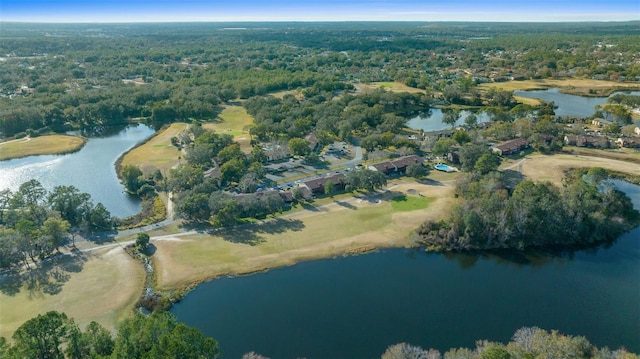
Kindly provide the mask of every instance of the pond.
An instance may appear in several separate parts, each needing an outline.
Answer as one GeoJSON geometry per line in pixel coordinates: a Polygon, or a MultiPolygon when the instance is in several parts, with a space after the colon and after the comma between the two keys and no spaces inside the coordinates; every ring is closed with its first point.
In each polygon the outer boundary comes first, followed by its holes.
{"type": "MultiPolygon", "coordinates": [[[[595,107],[606,103],[608,98],[609,97],[586,97],[560,93],[559,88],[553,88],[546,90],[522,91],[514,91],[514,95],[529,98],[540,99],[546,101],[553,101],[558,106],[554,113],[558,116],[587,117],[592,116],[595,112],[595,107]]],[[[640,95],[640,92],[635,91],[633,92],[625,92],[628,94],[640,95]]]]}
{"type": "Polygon", "coordinates": [[[35,156],[5,161],[0,161],[0,189],[8,188],[15,192],[21,184],[31,179],[37,179],[48,191],[59,185],[74,185],[82,192],[90,193],[95,203],[101,202],[114,216],[125,217],[140,212],[140,199],[124,193],[124,189],[116,175],[114,164],[118,157],[126,151],[155,133],[151,127],[141,124],[136,124],[102,137],[91,137],[84,147],[79,152],[63,155],[49,155],[35,156]]]}
{"type": "MultiPolygon", "coordinates": [[[[244,352],[254,351],[273,358],[368,358],[379,357],[390,344],[404,342],[444,351],[452,347],[474,347],[476,339],[507,342],[519,327],[535,326],[568,334],[586,336],[593,344],[615,348],[623,346],[634,352],[640,352],[640,227],[620,237],[613,245],[570,253],[524,254],[520,252],[506,252],[502,254],[431,254],[417,250],[395,249],[359,256],[306,262],[252,276],[218,279],[198,286],[171,309],[178,319],[219,340],[224,358],[239,358],[244,352]]],[[[626,183],[617,184],[633,198],[634,205],[640,209],[640,187],[626,183]]]]}
{"type": "MultiPolygon", "coordinates": [[[[443,113],[441,109],[431,108],[428,113],[411,118],[407,123],[408,127],[415,130],[422,130],[426,132],[433,131],[438,131],[451,128],[451,125],[445,124],[442,121],[443,117],[443,113]]],[[[483,112],[473,112],[464,110],[460,112],[460,119],[456,122],[455,126],[459,126],[464,125],[464,120],[473,113],[477,116],[477,123],[481,123],[490,121],[489,116],[483,112]]]]}

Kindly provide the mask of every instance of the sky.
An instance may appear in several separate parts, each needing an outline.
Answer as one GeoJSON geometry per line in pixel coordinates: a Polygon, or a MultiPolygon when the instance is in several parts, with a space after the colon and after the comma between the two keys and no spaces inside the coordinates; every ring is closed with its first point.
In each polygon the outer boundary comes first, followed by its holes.
{"type": "Polygon", "coordinates": [[[521,22],[589,21],[619,21],[640,20],[640,0],[470,0],[252,0],[49,0],[0,0],[0,21],[37,22],[74,22],[78,23],[113,22],[241,21],[478,21],[521,22]]]}

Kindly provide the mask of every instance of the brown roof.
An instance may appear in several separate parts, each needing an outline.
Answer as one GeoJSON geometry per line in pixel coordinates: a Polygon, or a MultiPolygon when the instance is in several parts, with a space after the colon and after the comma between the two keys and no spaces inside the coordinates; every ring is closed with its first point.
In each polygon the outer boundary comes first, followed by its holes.
{"type": "Polygon", "coordinates": [[[370,165],[380,172],[387,173],[392,171],[403,170],[408,166],[412,164],[419,163],[421,162],[421,158],[416,155],[408,155],[410,156],[405,156],[398,158],[394,160],[377,163],[370,165]]]}
{"type": "Polygon", "coordinates": [[[507,152],[521,149],[529,145],[531,143],[527,140],[522,138],[515,138],[517,139],[510,140],[494,146],[494,148],[498,149],[503,152],[507,152]]]}
{"type": "Polygon", "coordinates": [[[345,175],[341,173],[339,173],[309,180],[303,182],[305,186],[311,190],[324,189],[325,184],[330,181],[335,185],[338,184],[343,183],[345,179],[345,175]]]}

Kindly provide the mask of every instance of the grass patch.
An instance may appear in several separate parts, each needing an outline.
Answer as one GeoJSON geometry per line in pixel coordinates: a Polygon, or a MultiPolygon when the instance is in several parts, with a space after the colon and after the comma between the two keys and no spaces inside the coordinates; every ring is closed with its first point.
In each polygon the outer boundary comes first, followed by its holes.
{"type": "Polygon", "coordinates": [[[204,129],[215,130],[216,132],[227,133],[233,135],[236,142],[240,143],[242,151],[248,154],[251,150],[249,128],[253,123],[253,117],[247,113],[245,109],[241,106],[226,106],[219,116],[219,119],[214,121],[203,124],[204,129]]]}
{"type": "Polygon", "coordinates": [[[27,138],[0,143],[0,160],[6,160],[36,155],[57,154],[62,154],[71,153],[80,150],[86,143],[88,139],[79,136],[61,135],[47,135],[31,138],[27,138]]]}
{"type": "Polygon", "coordinates": [[[623,89],[638,89],[640,86],[636,83],[627,83],[611,81],[587,79],[569,78],[571,79],[547,79],[519,81],[512,81],[496,83],[479,84],[479,89],[498,88],[506,91],[527,90],[542,90],[555,87],[560,88],[563,93],[585,96],[607,96],[615,91],[623,89]]]}
{"type": "Polygon", "coordinates": [[[32,273],[25,274],[31,278],[36,278],[39,285],[33,286],[31,279],[24,281],[16,288],[11,276],[5,275],[0,282],[0,335],[10,339],[13,332],[27,320],[51,310],[63,311],[83,328],[91,321],[96,321],[111,330],[123,319],[129,315],[143,288],[144,272],[142,266],[119,248],[71,257],[67,256],[43,269],[34,269],[32,273]],[[47,290],[54,286],[56,291],[47,290]]]}
{"type": "Polygon", "coordinates": [[[427,208],[434,200],[434,198],[427,197],[413,196],[401,195],[393,198],[391,202],[392,208],[396,211],[410,211],[427,208]]]}
{"type": "Polygon", "coordinates": [[[171,144],[171,138],[176,136],[186,129],[187,123],[174,123],[141,145],[128,152],[123,156],[121,166],[134,165],[139,167],[145,175],[151,174],[156,170],[160,170],[165,177],[171,168],[178,163],[181,152],[176,147],[171,144]]]}
{"type": "Polygon", "coordinates": [[[425,91],[421,89],[408,86],[400,82],[372,82],[374,83],[363,84],[359,84],[359,85],[363,92],[372,91],[381,88],[394,92],[399,92],[420,93],[424,93],[425,91]]]}

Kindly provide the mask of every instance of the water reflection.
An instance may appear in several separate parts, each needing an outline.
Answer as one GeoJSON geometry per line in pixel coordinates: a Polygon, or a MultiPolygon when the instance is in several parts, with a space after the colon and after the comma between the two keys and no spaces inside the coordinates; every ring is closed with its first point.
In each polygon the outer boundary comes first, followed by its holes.
{"type": "Polygon", "coordinates": [[[8,188],[15,192],[22,183],[32,179],[37,179],[48,191],[59,185],[74,185],[82,192],[91,194],[93,201],[103,203],[112,214],[119,217],[124,217],[137,213],[140,209],[140,202],[138,198],[126,194],[116,175],[114,166],[115,162],[120,155],[143,140],[153,135],[154,130],[146,125],[139,124],[134,126],[104,129],[103,134],[111,134],[105,137],[90,138],[86,145],[78,152],[64,155],[52,155],[34,156],[0,162],[0,189],[8,188]]]}

